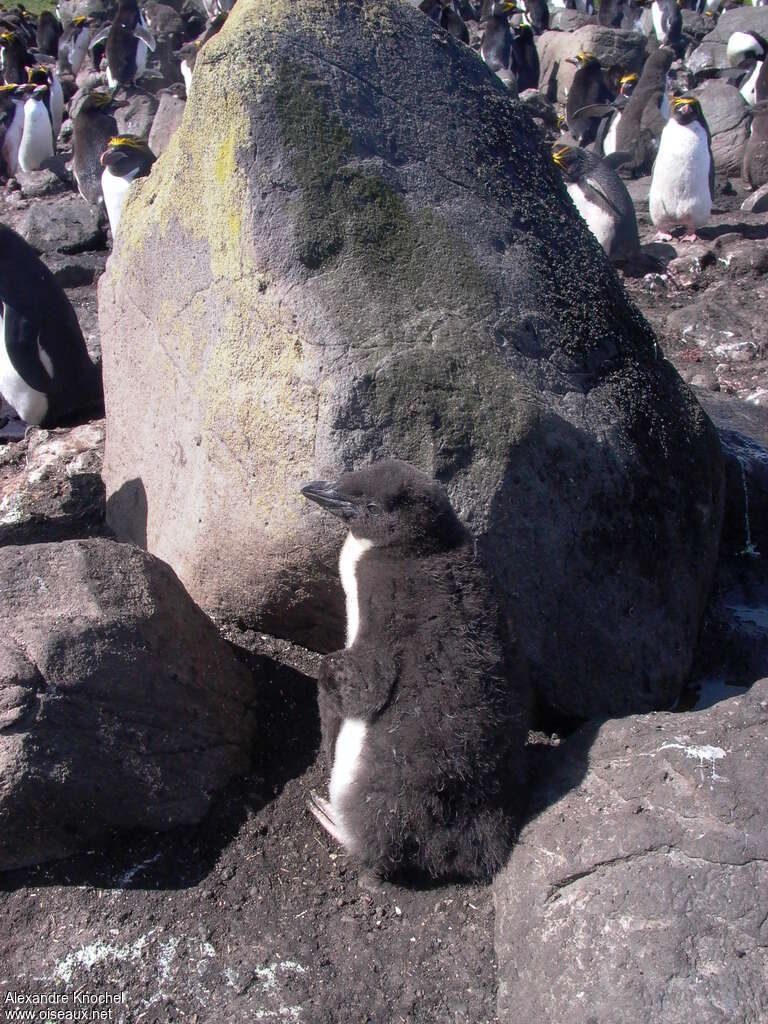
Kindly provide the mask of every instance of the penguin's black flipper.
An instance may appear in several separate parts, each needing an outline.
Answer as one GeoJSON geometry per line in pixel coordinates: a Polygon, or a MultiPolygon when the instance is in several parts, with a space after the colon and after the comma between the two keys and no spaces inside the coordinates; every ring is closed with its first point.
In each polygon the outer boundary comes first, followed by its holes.
{"type": "Polygon", "coordinates": [[[109,34],[111,29],[111,24],[102,27],[91,39],[87,47],[91,50],[97,45],[105,40],[109,34]]]}
{"type": "Polygon", "coordinates": [[[585,185],[599,196],[616,214],[620,218],[623,214],[623,212],[610,197],[600,183],[593,177],[587,174],[583,180],[585,185]]]}
{"type": "Polygon", "coordinates": [[[342,717],[369,719],[382,711],[388,704],[398,679],[398,669],[388,657],[382,657],[381,650],[373,646],[357,641],[353,647],[324,657],[317,683],[326,697],[338,704],[342,717]]]}
{"type": "Polygon", "coordinates": [[[41,359],[39,342],[40,324],[25,317],[10,305],[5,304],[3,318],[6,350],[13,367],[22,379],[32,388],[44,394],[52,393],[53,374],[48,372],[41,359]]]}
{"type": "Polygon", "coordinates": [[[139,39],[145,43],[150,51],[154,52],[156,48],[155,38],[150,30],[138,23],[133,30],[133,34],[135,38],[139,39]]]}
{"type": "Polygon", "coordinates": [[[598,103],[588,105],[575,112],[572,116],[573,120],[598,117],[604,117],[615,112],[616,108],[612,103],[598,103]]]}
{"type": "Polygon", "coordinates": [[[631,159],[631,154],[625,151],[616,151],[601,158],[603,162],[615,170],[631,159]]]}

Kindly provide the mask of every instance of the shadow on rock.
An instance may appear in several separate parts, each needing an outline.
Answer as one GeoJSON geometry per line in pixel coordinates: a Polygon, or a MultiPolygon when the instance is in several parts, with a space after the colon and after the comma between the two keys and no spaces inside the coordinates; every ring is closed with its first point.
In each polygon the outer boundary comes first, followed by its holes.
{"type": "Polygon", "coordinates": [[[109,525],[121,539],[135,544],[147,551],[147,519],[148,509],[146,491],[141,477],[124,481],[121,487],[110,496],[106,503],[106,518],[109,525]]]}

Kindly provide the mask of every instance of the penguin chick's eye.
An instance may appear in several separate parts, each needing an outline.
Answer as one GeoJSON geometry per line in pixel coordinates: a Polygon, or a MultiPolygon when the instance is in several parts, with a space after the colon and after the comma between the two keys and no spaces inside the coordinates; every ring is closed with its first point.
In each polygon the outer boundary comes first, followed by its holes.
{"type": "Polygon", "coordinates": [[[377,516],[381,515],[383,511],[381,507],[377,504],[373,502],[366,503],[366,510],[368,514],[373,516],[377,516]]]}

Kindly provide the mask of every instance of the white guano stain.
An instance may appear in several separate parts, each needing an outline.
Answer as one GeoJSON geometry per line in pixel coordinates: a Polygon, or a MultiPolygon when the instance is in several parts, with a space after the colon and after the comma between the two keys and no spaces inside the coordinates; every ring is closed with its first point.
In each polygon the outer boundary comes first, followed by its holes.
{"type": "Polygon", "coordinates": [[[675,737],[676,742],[663,744],[658,750],[675,749],[681,750],[687,758],[692,758],[699,761],[699,768],[703,779],[705,762],[709,764],[711,770],[710,779],[715,780],[724,778],[716,773],[715,762],[725,758],[726,752],[722,748],[711,745],[693,745],[685,743],[684,737],[675,737]]]}
{"type": "Polygon", "coordinates": [[[135,961],[139,959],[152,933],[148,932],[140,937],[132,944],[120,946],[98,940],[71,953],[56,964],[53,974],[49,980],[58,980],[70,985],[75,968],[82,967],[89,969],[98,964],[108,961],[135,961]]]}

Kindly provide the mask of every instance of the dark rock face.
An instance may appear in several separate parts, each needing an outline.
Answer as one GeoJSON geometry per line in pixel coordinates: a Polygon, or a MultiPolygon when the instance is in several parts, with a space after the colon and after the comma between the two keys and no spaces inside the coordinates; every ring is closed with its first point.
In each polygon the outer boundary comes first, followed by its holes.
{"type": "Polygon", "coordinates": [[[742,162],[748,134],[750,108],[744,100],[738,90],[730,83],[716,79],[708,79],[695,93],[699,99],[712,136],[711,146],[717,174],[738,176],[741,172],[742,162]]]}
{"type": "Polygon", "coordinates": [[[288,3],[240,0],[222,32],[207,44],[196,66],[190,113],[149,176],[133,188],[100,294],[108,418],[105,470],[109,522],[120,538],[140,540],[173,566],[202,606],[325,650],[340,646],[343,611],[336,565],[343,532],[301,501],[299,485],[387,455],[406,459],[438,478],[496,569],[514,632],[545,701],[575,715],[650,709],[672,701],[688,669],[714,562],[721,519],[722,470],[719,446],[710,423],[667,362],[574,208],[527,116],[470,50],[433,31],[428,18],[393,0],[307,11],[288,3]],[[137,423],[134,404],[140,391],[144,414],[137,423]]]}
{"type": "Polygon", "coordinates": [[[16,229],[38,253],[60,252],[67,253],[76,253],[88,250],[104,248],[105,237],[97,211],[78,195],[63,195],[39,200],[29,205],[19,220],[16,229]]]}
{"type": "Polygon", "coordinates": [[[172,136],[180,126],[186,103],[183,84],[164,90],[158,94],[159,103],[158,108],[152,123],[152,127],[148,140],[149,147],[157,157],[165,151],[172,136]]]}
{"type": "Polygon", "coordinates": [[[609,722],[598,729],[588,727],[548,754],[542,773],[549,777],[534,793],[533,819],[523,831],[505,872],[495,880],[497,957],[499,962],[499,1020],[542,1020],[555,1024],[690,1024],[728,1024],[735,1020],[756,1024],[768,1019],[765,928],[768,911],[768,833],[764,795],[768,756],[764,739],[768,722],[768,680],[761,680],[744,696],[727,700],[706,711],[683,714],[658,714],[609,722]]]}
{"type": "Polygon", "coordinates": [[[5,624],[0,655],[0,870],[66,856],[115,830],[158,829],[199,821],[209,808],[212,794],[233,776],[248,770],[252,725],[249,710],[251,679],[203,614],[193,605],[170,568],[140,550],[102,539],[0,548],[0,609],[5,624]]]}

